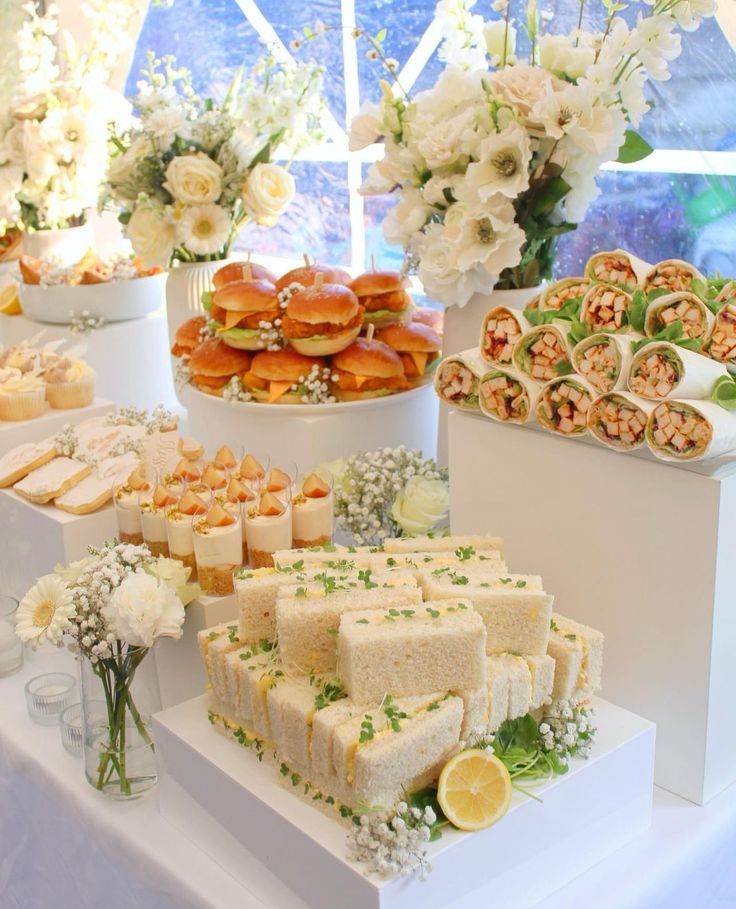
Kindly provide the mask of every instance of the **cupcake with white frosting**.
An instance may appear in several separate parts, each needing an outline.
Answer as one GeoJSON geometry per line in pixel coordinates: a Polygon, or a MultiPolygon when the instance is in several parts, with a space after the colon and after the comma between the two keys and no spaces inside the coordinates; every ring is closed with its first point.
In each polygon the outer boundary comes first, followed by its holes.
{"type": "Polygon", "coordinates": [[[19,368],[13,367],[0,368],[0,420],[13,421],[22,421],[36,418],[42,415],[45,409],[45,388],[43,380],[40,376],[32,372],[22,373],[19,368]]]}
{"type": "Polygon", "coordinates": [[[94,399],[95,379],[93,371],[86,362],[80,359],[61,358],[50,368],[46,370],[44,376],[46,383],[46,398],[50,406],[55,409],[71,409],[89,406],[94,399]]]}

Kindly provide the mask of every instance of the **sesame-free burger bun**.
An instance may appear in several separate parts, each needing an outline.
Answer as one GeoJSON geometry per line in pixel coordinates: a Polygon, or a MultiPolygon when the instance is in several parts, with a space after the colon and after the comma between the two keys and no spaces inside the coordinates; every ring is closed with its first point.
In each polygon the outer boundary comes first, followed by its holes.
{"type": "Polygon", "coordinates": [[[283,318],[282,329],[285,337],[294,350],[302,354],[313,356],[327,356],[345,349],[358,337],[363,319],[363,309],[354,293],[347,286],[336,284],[325,284],[320,287],[313,286],[295,294],[289,300],[283,318]]]}
{"type": "Polygon", "coordinates": [[[392,271],[370,271],[356,277],[350,284],[351,289],[355,292],[358,297],[378,295],[407,289],[410,285],[409,279],[398,272],[392,271]]]}
{"type": "Polygon", "coordinates": [[[288,272],[276,280],[276,291],[281,291],[293,283],[298,283],[305,287],[311,287],[320,273],[323,277],[323,283],[329,283],[347,285],[352,281],[351,276],[345,271],[339,268],[314,263],[308,266],[300,266],[288,272]]]}
{"type": "MultiPolygon", "coordinates": [[[[289,348],[276,351],[262,351],[253,357],[250,370],[243,376],[243,385],[257,401],[267,402],[272,396],[271,383],[281,383],[298,384],[300,380],[306,378],[314,366],[324,368],[324,360],[320,358],[304,356],[289,348]]],[[[303,403],[300,395],[295,392],[280,389],[281,393],[272,403],[303,403]]]]}
{"type": "Polygon", "coordinates": [[[213,307],[238,312],[258,312],[278,309],[278,302],[273,284],[265,280],[247,281],[241,280],[228,283],[214,292],[212,297],[213,307]]]}
{"type": "Polygon", "coordinates": [[[360,400],[384,395],[407,389],[409,386],[405,376],[402,361],[398,353],[383,342],[358,338],[353,344],[333,357],[332,362],[333,374],[336,378],[336,394],[342,400],[360,400]]]}
{"type": "Polygon", "coordinates": [[[412,314],[412,322],[424,324],[429,326],[441,336],[443,333],[443,327],[444,319],[442,311],[431,307],[417,307],[412,314]]]}
{"type": "Polygon", "coordinates": [[[441,337],[429,326],[416,321],[408,324],[395,324],[382,329],[376,334],[376,339],[385,343],[397,351],[410,351],[432,353],[439,351],[442,346],[441,337]]]}
{"type": "Polygon", "coordinates": [[[248,369],[251,359],[251,355],[243,351],[232,348],[218,338],[212,338],[202,343],[192,351],[188,365],[192,373],[191,383],[200,390],[207,393],[221,396],[224,388],[233,376],[243,373],[248,369]]]}
{"type": "Polygon", "coordinates": [[[280,316],[280,309],[274,286],[265,280],[252,281],[237,281],[226,285],[213,293],[211,312],[212,318],[219,324],[216,329],[218,336],[231,347],[243,350],[261,350],[267,345],[263,338],[262,323],[272,323],[280,316]]]}
{"type": "Polygon", "coordinates": [[[189,319],[180,325],[175,334],[175,342],[171,350],[172,355],[176,357],[181,357],[189,354],[196,347],[201,343],[200,338],[200,333],[207,323],[207,318],[204,316],[197,316],[189,319]]]}
{"type": "Polygon", "coordinates": [[[251,282],[264,280],[272,284],[276,282],[276,276],[267,268],[256,263],[248,262],[232,262],[219,269],[214,275],[212,281],[216,291],[228,284],[241,281],[251,282]]]}

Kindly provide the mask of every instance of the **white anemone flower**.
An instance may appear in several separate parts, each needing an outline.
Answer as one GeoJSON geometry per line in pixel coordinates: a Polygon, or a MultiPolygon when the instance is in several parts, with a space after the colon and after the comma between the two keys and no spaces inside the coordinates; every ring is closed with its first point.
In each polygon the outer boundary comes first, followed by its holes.
{"type": "Polygon", "coordinates": [[[23,642],[30,643],[34,649],[46,639],[54,644],[59,644],[63,635],[71,626],[70,618],[75,612],[72,594],[65,582],[53,573],[40,578],[22,600],[17,611],[16,634],[23,642]]]}
{"type": "Polygon", "coordinates": [[[207,204],[187,208],[181,218],[178,229],[181,242],[189,250],[196,255],[206,255],[215,253],[221,250],[228,240],[231,228],[231,222],[226,210],[215,204],[207,204]]]}
{"type": "Polygon", "coordinates": [[[488,136],[481,144],[479,154],[480,160],[469,165],[466,173],[468,188],[472,188],[483,203],[497,193],[512,199],[529,188],[529,166],[531,159],[531,150],[528,132],[515,123],[502,132],[488,136]]]}
{"type": "Polygon", "coordinates": [[[645,18],[640,16],[635,29],[641,43],[638,50],[639,59],[651,78],[658,81],[665,81],[671,77],[667,63],[677,58],[681,52],[681,36],[675,32],[676,22],[671,16],[663,14],[650,16],[645,18]]]}

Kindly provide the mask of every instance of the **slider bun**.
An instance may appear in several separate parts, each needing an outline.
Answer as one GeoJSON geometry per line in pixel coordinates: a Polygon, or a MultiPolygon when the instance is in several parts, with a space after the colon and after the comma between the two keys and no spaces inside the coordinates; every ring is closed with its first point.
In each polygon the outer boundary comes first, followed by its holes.
{"type": "Polygon", "coordinates": [[[412,322],[406,325],[400,324],[395,324],[385,327],[377,333],[376,340],[384,342],[397,351],[434,353],[441,349],[442,343],[440,336],[429,326],[418,322],[412,322]]]}
{"type": "Polygon", "coordinates": [[[200,333],[207,323],[207,318],[204,316],[197,316],[187,320],[178,327],[175,336],[175,342],[171,352],[176,356],[180,356],[184,353],[192,350],[200,344],[200,333]]]}
{"type": "Polygon", "coordinates": [[[198,345],[192,352],[189,362],[189,367],[192,373],[215,378],[235,375],[245,371],[249,368],[251,361],[251,356],[243,351],[235,349],[218,338],[212,338],[198,345]]]}
{"type": "Polygon", "coordinates": [[[390,378],[403,375],[404,371],[402,362],[397,352],[386,344],[379,341],[369,341],[364,338],[358,338],[354,343],[334,356],[332,363],[337,368],[356,375],[379,378],[390,378]]]}
{"type": "Polygon", "coordinates": [[[228,284],[243,281],[266,281],[274,285],[276,279],[275,275],[268,269],[256,263],[240,262],[232,262],[222,267],[213,275],[212,283],[217,291],[228,284]],[[250,277],[247,277],[249,269],[250,277]]]}
{"type": "Polygon", "coordinates": [[[213,293],[212,301],[214,305],[227,310],[246,313],[273,310],[278,310],[279,306],[274,285],[264,280],[251,281],[237,281],[227,284],[213,293]]]}
{"type": "Polygon", "coordinates": [[[355,327],[331,334],[327,337],[311,339],[299,338],[289,339],[289,343],[294,350],[301,354],[314,357],[322,357],[335,354],[343,350],[353,343],[358,338],[361,328],[360,324],[355,327]]]}
{"type": "Polygon", "coordinates": [[[392,271],[370,271],[356,277],[349,286],[359,297],[378,295],[408,288],[410,284],[409,279],[398,272],[392,271]]]}
{"type": "Polygon", "coordinates": [[[412,318],[412,322],[428,325],[440,335],[442,335],[444,319],[442,311],[431,307],[417,307],[414,312],[412,318]]]}
{"type": "Polygon", "coordinates": [[[309,266],[301,266],[286,273],[276,281],[276,290],[280,291],[294,283],[298,283],[308,288],[313,285],[318,274],[322,274],[324,283],[348,285],[351,281],[351,277],[345,270],[315,263],[309,266]]]}
{"type": "Polygon", "coordinates": [[[251,365],[251,372],[259,378],[266,381],[285,381],[296,382],[300,378],[308,375],[313,365],[324,366],[324,360],[314,357],[305,356],[291,349],[285,349],[277,351],[262,351],[254,356],[251,365]]]}
{"type": "Polygon", "coordinates": [[[287,303],[286,313],[291,319],[310,324],[329,323],[338,325],[345,324],[351,320],[357,315],[359,306],[358,298],[348,287],[338,284],[323,284],[321,288],[310,287],[293,295],[287,303]]]}

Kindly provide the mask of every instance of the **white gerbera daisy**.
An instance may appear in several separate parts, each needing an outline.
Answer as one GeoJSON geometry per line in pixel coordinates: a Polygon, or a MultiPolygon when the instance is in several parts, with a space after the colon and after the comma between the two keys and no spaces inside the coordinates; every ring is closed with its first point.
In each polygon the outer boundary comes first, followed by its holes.
{"type": "Polygon", "coordinates": [[[24,642],[30,643],[35,648],[46,639],[55,644],[60,643],[63,633],[71,627],[70,618],[75,610],[72,594],[64,581],[55,575],[51,574],[40,578],[31,590],[25,595],[20,604],[17,613],[16,634],[24,642]]]}
{"type": "Polygon", "coordinates": [[[189,250],[196,255],[205,255],[215,253],[222,249],[228,239],[231,227],[230,217],[219,205],[213,203],[204,205],[188,207],[179,221],[178,229],[181,243],[189,250]]]}

